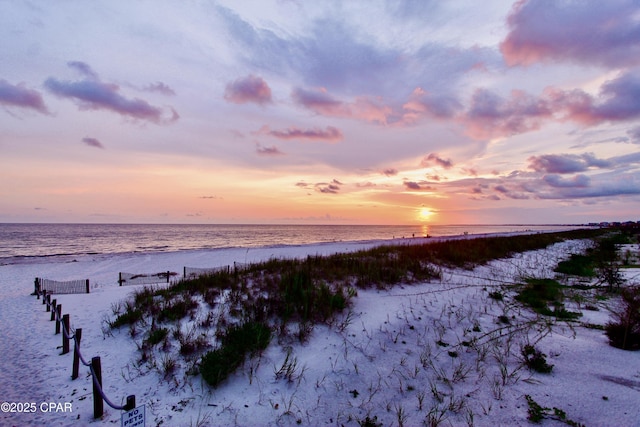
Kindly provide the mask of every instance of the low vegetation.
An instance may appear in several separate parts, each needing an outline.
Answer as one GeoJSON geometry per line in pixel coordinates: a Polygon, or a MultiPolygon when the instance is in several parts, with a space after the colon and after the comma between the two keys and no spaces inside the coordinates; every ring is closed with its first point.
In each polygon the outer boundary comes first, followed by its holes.
{"type": "MultiPolygon", "coordinates": [[[[554,367],[536,345],[557,321],[577,326],[581,308],[596,309],[601,298],[620,296],[621,306],[612,314],[612,321],[604,328],[612,346],[632,350],[640,347],[640,289],[621,286],[611,271],[617,272],[616,237],[604,234],[607,230],[579,230],[570,232],[468,239],[395,246],[383,246],[360,252],[327,256],[310,256],[303,259],[274,259],[175,283],[163,288],[145,287],[136,291],[132,299],[115,308],[111,328],[128,326],[142,336],[141,362],[155,364],[166,378],[180,363],[190,375],[199,375],[212,387],[218,387],[243,364],[250,381],[259,365],[262,353],[273,341],[287,349],[287,357],[280,368],[274,367],[275,381],[286,379],[289,384],[300,382],[305,369],[289,351],[296,342],[305,343],[318,324],[343,331],[351,320],[344,313],[360,289],[388,289],[399,284],[404,286],[442,279],[448,268],[472,269],[495,259],[507,258],[519,252],[541,249],[566,239],[594,239],[595,244],[584,253],[571,255],[556,266],[557,278],[527,277],[520,282],[484,288],[485,304],[503,311],[491,314],[493,325],[478,324],[479,308],[475,313],[473,303],[466,313],[463,306],[445,305],[440,318],[431,325],[421,325],[422,319],[410,310],[404,314],[406,326],[384,331],[392,344],[403,345],[415,334],[424,351],[414,365],[407,361],[409,353],[403,355],[391,375],[398,380],[400,395],[415,395],[419,410],[426,409],[425,425],[446,424],[447,416],[465,417],[468,425],[473,425],[473,416],[464,394],[457,396],[453,385],[464,383],[475,367],[476,381],[489,381],[495,400],[502,400],[504,387],[516,382],[527,368],[531,375],[551,373],[554,367]],[[569,276],[591,279],[586,286],[564,280],[569,276]],[[446,335],[453,324],[462,328],[461,336],[446,335]],[[427,372],[429,388],[422,391],[420,384],[427,372]],[[166,355],[177,350],[182,362],[166,355]],[[158,362],[153,353],[167,352],[158,362]],[[429,410],[425,397],[434,404],[429,410]],[[447,362],[436,363],[439,357],[447,362]],[[537,337],[530,341],[530,333],[537,337]]],[[[578,425],[557,408],[544,408],[528,398],[530,421],[552,418],[570,425],[578,425]]],[[[381,385],[348,386],[335,381],[336,391],[348,390],[354,401],[369,392],[369,403],[381,385]]],[[[365,350],[345,337],[344,358],[354,348],[362,353],[361,362],[354,356],[352,369],[357,374],[368,359],[365,350]]],[[[387,406],[387,412],[394,412],[400,426],[407,418],[407,408],[399,404],[387,406]]],[[[356,421],[361,425],[381,425],[377,417],[368,412],[356,421]]],[[[491,406],[482,409],[487,414],[491,406]]]]}

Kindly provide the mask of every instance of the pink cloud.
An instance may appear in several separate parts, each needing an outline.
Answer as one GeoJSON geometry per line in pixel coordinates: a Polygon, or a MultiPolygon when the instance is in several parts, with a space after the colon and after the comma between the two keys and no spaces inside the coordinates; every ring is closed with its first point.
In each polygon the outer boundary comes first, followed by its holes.
{"type": "Polygon", "coordinates": [[[253,103],[260,105],[270,104],[272,100],[271,90],[267,83],[260,77],[252,75],[246,77],[240,78],[231,83],[227,84],[224,97],[227,101],[238,104],[253,103]]]}
{"type": "Polygon", "coordinates": [[[337,142],[343,139],[343,133],[338,129],[328,125],[324,130],[319,128],[305,129],[300,129],[296,127],[291,127],[284,130],[272,130],[267,126],[263,126],[257,133],[266,135],[285,140],[299,139],[316,140],[331,142],[337,142]]]}
{"type": "Polygon", "coordinates": [[[455,98],[447,96],[439,96],[424,90],[418,86],[412,93],[408,101],[402,106],[405,111],[404,118],[406,122],[414,122],[418,117],[426,115],[438,119],[446,119],[454,117],[458,111],[462,109],[462,106],[455,98]]]}
{"type": "Polygon", "coordinates": [[[453,165],[453,162],[449,159],[444,159],[435,153],[431,153],[427,156],[421,161],[421,166],[424,167],[430,166],[434,164],[438,165],[446,169],[450,169],[453,165]]]}
{"type": "Polygon", "coordinates": [[[572,91],[548,90],[546,95],[558,110],[563,110],[568,119],[590,125],[596,124],[606,121],[616,122],[621,121],[636,120],[640,118],[640,69],[623,73],[616,78],[603,84],[598,97],[594,97],[578,89],[572,91]]]}
{"type": "Polygon", "coordinates": [[[362,97],[358,97],[352,102],[344,102],[337,99],[328,94],[325,89],[311,90],[296,88],[292,93],[292,97],[295,103],[318,114],[333,117],[352,118],[380,124],[387,124],[393,115],[393,111],[391,107],[387,106],[380,98],[362,97]]]}
{"type": "Polygon", "coordinates": [[[636,0],[597,1],[593,2],[577,1],[536,1],[522,0],[517,2],[508,18],[509,33],[499,47],[508,65],[527,65],[544,60],[570,60],[583,63],[603,65],[607,67],[616,67],[640,64],[640,22],[637,18],[638,5],[636,0]]]}
{"type": "Polygon", "coordinates": [[[22,83],[17,85],[13,85],[3,79],[0,79],[0,104],[9,107],[16,107],[30,109],[37,111],[44,114],[50,114],[44,103],[43,99],[40,93],[34,90],[28,88],[22,83]]]}

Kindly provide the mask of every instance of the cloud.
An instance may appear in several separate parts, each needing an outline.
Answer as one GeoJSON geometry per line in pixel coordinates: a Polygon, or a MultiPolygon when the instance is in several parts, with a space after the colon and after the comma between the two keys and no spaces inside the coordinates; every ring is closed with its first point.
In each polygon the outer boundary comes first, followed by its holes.
{"type": "Polygon", "coordinates": [[[430,93],[419,87],[414,90],[410,96],[409,101],[403,105],[404,112],[404,121],[409,122],[415,121],[422,116],[429,116],[438,119],[449,119],[454,117],[463,107],[461,103],[455,98],[451,96],[437,95],[430,93]]]}
{"type": "Polygon", "coordinates": [[[449,159],[445,159],[441,158],[438,154],[434,153],[430,153],[430,154],[423,158],[420,164],[422,168],[430,166],[434,164],[438,165],[446,169],[450,169],[453,165],[453,162],[449,159]]]}
{"type": "Polygon", "coordinates": [[[261,146],[260,144],[257,144],[256,148],[256,152],[260,155],[267,156],[271,156],[284,155],[284,153],[274,146],[268,147],[261,146]]]}
{"type": "MultiPolygon", "coordinates": [[[[613,175],[601,176],[596,183],[593,179],[586,185],[550,185],[550,189],[546,191],[539,191],[537,197],[541,199],[557,199],[561,200],[572,199],[588,199],[635,195],[640,195],[640,178],[637,173],[624,173],[613,175]]],[[[565,181],[560,181],[564,184],[570,184],[565,181]]]]}
{"type": "Polygon", "coordinates": [[[317,183],[314,187],[318,192],[326,194],[336,194],[339,192],[340,188],[339,184],[333,183],[317,183]]]}
{"type": "Polygon", "coordinates": [[[4,79],[0,79],[0,105],[8,107],[16,107],[34,110],[43,114],[50,114],[46,106],[40,93],[33,89],[29,89],[22,83],[15,85],[11,84],[4,79]]]}
{"type": "MultiPolygon", "coordinates": [[[[379,95],[385,104],[397,105],[394,109],[398,110],[409,92],[418,86],[430,90],[444,88],[451,89],[464,79],[465,75],[480,64],[501,65],[502,59],[495,49],[474,46],[466,49],[457,47],[451,43],[438,43],[429,38],[420,44],[413,25],[409,26],[401,14],[391,14],[384,8],[375,12],[377,4],[356,7],[362,8],[361,15],[380,13],[391,19],[402,32],[394,34],[394,39],[381,42],[380,31],[367,23],[362,25],[346,18],[339,13],[326,15],[317,19],[308,19],[304,30],[288,34],[266,23],[259,26],[244,19],[235,12],[220,6],[217,10],[234,44],[235,52],[246,66],[272,74],[282,76],[308,87],[322,87],[350,98],[369,97],[373,94],[379,95]]],[[[418,1],[415,7],[425,13],[430,8],[418,1]]],[[[424,30],[424,23],[420,23],[420,29],[424,30]]]]}
{"type": "Polygon", "coordinates": [[[405,180],[403,184],[408,190],[412,190],[423,191],[433,190],[433,187],[430,186],[425,183],[405,180]]]}
{"type": "Polygon", "coordinates": [[[487,89],[478,89],[473,94],[470,103],[470,107],[461,119],[467,128],[466,132],[470,136],[477,139],[487,139],[500,136],[507,136],[539,129],[543,120],[552,117],[552,111],[546,100],[537,98],[518,90],[512,91],[509,98],[505,99],[487,89]]]}
{"type": "Polygon", "coordinates": [[[420,190],[421,188],[419,184],[415,182],[411,181],[404,181],[403,184],[407,189],[414,190],[420,190]]]}
{"type": "Polygon", "coordinates": [[[381,171],[382,174],[389,177],[390,176],[394,176],[398,174],[398,170],[394,168],[386,168],[381,171]]]}
{"type": "Polygon", "coordinates": [[[236,79],[234,82],[227,84],[225,91],[224,98],[228,101],[236,104],[255,103],[259,105],[264,105],[272,103],[272,97],[271,90],[267,83],[260,77],[251,75],[245,77],[236,79]]]}
{"type": "Polygon", "coordinates": [[[147,92],[154,92],[162,94],[168,96],[175,96],[176,94],[174,90],[169,86],[166,84],[162,82],[158,82],[151,84],[144,87],[143,90],[147,92]]]}
{"type": "Polygon", "coordinates": [[[627,131],[628,136],[629,134],[630,141],[631,143],[636,144],[640,144],[640,126],[638,126],[627,131]]]}
{"type": "Polygon", "coordinates": [[[385,124],[399,120],[391,107],[385,104],[380,98],[364,97],[358,97],[350,102],[343,102],[328,94],[325,88],[313,90],[299,88],[295,88],[291,96],[295,103],[320,115],[332,117],[351,118],[381,124],[385,124]]]}
{"type": "Polygon", "coordinates": [[[601,65],[612,68],[640,64],[640,21],[638,17],[638,5],[636,0],[584,1],[556,1],[522,0],[517,2],[507,20],[509,32],[505,39],[500,45],[500,49],[508,65],[529,65],[540,61],[557,60],[601,65]]]}
{"type": "Polygon", "coordinates": [[[545,95],[555,110],[564,113],[564,118],[588,125],[595,125],[606,121],[613,122],[635,120],[640,119],[640,70],[636,69],[622,73],[617,77],[604,83],[600,89],[598,98],[593,96],[579,89],[568,91],[559,90],[551,88],[545,91],[545,95]]]}
{"type": "Polygon", "coordinates": [[[588,187],[590,183],[590,178],[583,174],[579,174],[570,179],[566,179],[559,175],[552,174],[550,175],[546,175],[542,178],[546,183],[553,187],[560,188],[571,188],[576,187],[581,188],[588,187]]]}
{"type": "Polygon", "coordinates": [[[90,137],[83,137],[81,141],[87,145],[91,147],[100,148],[100,149],[104,149],[103,145],[98,139],[90,137]]]}
{"type": "Polygon", "coordinates": [[[118,85],[101,82],[91,70],[83,63],[73,62],[69,64],[73,68],[81,70],[86,79],[78,81],[64,81],[49,77],[44,83],[46,88],[56,96],[73,100],[78,106],[80,110],[108,110],[132,119],[149,121],[158,124],[168,124],[179,119],[178,113],[171,107],[162,108],[153,106],[141,99],[128,99],[119,93],[120,89],[118,85]]]}
{"type": "Polygon", "coordinates": [[[597,159],[592,153],[586,153],[581,155],[567,154],[550,154],[528,157],[529,168],[537,172],[542,172],[556,174],[562,174],[582,172],[586,171],[590,168],[604,168],[613,165],[609,160],[597,159]]]}
{"type": "Polygon", "coordinates": [[[99,80],[97,73],[87,64],[83,62],[79,61],[71,61],[66,63],[70,68],[74,69],[80,73],[83,76],[91,80],[99,80]]]}
{"type": "Polygon", "coordinates": [[[631,121],[640,119],[640,69],[633,69],[621,73],[601,86],[598,95],[594,96],[580,89],[566,90],[550,87],[546,88],[541,95],[537,97],[518,90],[513,90],[508,98],[504,98],[486,89],[477,89],[472,96],[467,111],[453,118],[466,126],[466,133],[473,138],[480,140],[515,135],[539,129],[545,121],[551,120],[559,122],[571,121],[588,126],[594,126],[606,122],[614,123],[631,121]]]}
{"type": "Polygon", "coordinates": [[[271,130],[268,126],[264,126],[256,133],[266,135],[280,139],[287,140],[296,139],[300,139],[325,141],[334,143],[343,140],[343,135],[339,129],[328,125],[324,130],[319,128],[307,129],[301,129],[293,127],[283,130],[271,130]]]}
{"type": "Polygon", "coordinates": [[[305,181],[300,181],[295,184],[295,186],[305,189],[312,189],[319,193],[328,194],[338,194],[341,188],[345,184],[334,178],[331,182],[320,182],[313,184],[306,183],[305,181]]]}

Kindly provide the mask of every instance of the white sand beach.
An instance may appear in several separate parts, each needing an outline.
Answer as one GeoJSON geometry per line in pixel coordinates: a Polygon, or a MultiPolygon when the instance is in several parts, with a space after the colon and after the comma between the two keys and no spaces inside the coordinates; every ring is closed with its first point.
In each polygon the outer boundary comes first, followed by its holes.
{"type": "MultiPolygon", "coordinates": [[[[524,253],[470,270],[444,270],[442,280],[394,287],[388,290],[360,290],[332,326],[316,325],[306,343],[272,341],[261,356],[248,362],[214,390],[198,376],[188,375],[180,364],[171,376],[162,374],[162,358],[171,351],[156,350],[157,368],[139,364],[141,336],[132,338],[127,327],[110,331],[104,319],[113,318],[113,308],[139,286],[118,286],[118,272],[149,273],[164,271],[182,272],[183,267],[212,267],[282,258],[332,254],[368,248],[382,242],[352,243],[345,242],[293,247],[188,251],[140,255],[84,256],[70,261],[0,265],[0,361],[0,401],[37,405],[33,413],[3,412],[0,416],[0,425],[32,426],[120,425],[121,412],[106,406],[103,419],[93,419],[92,384],[88,369],[82,366],[79,379],[71,380],[72,353],[61,355],[61,341],[41,301],[31,294],[35,276],[59,280],[90,279],[91,294],[56,295],[64,313],[70,314],[72,328],[83,328],[82,351],[85,357],[101,356],[104,391],[114,403],[123,404],[127,395],[134,394],[138,405],[145,405],[147,426],[178,426],[361,425],[368,419],[385,425],[528,426],[526,394],[542,406],[564,410],[567,419],[589,426],[640,426],[640,352],[623,351],[609,346],[603,331],[582,324],[603,325],[610,319],[604,300],[595,312],[566,300],[567,308],[584,313],[577,323],[554,321],[549,332],[540,334],[534,328],[487,342],[483,355],[456,344],[500,328],[498,317],[506,314],[516,322],[536,318],[530,310],[514,304],[489,298],[488,291],[516,281],[524,272],[535,277],[553,277],[557,261],[582,250],[586,241],[565,241],[543,250],[524,253]],[[522,366],[519,349],[531,339],[554,367],[550,374],[535,373],[522,366]],[[276,375],[289,354],[290,375],[276,375]]],[[[544,419],[540,426],[565,425],[558,420],[544,419]]],[[[623,272],[635,281],[633,270],[623,272]]],[[[425,239],[406,239],[407,244],[425,239]]]]}

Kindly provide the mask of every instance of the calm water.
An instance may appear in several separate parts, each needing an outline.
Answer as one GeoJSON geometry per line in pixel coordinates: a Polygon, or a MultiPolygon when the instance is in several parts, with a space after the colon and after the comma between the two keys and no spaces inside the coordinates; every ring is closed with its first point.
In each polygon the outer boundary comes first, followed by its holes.
{"type": "Polygon", "coordinates": [[[531,230],[552,231],[576,228],[575,226],[559,225],[520,225],[392,226],[314,225],[197,225],[57,224],[0,224],[0,263],[27,262],[34,257],[71,256],[90,254],[108,254],[142,252],[163,252],[194,249],[299,245],[322,242],[383,240],[402,237],[423,236],[451,236],[466,233],[475,234],[531,230]]]}

